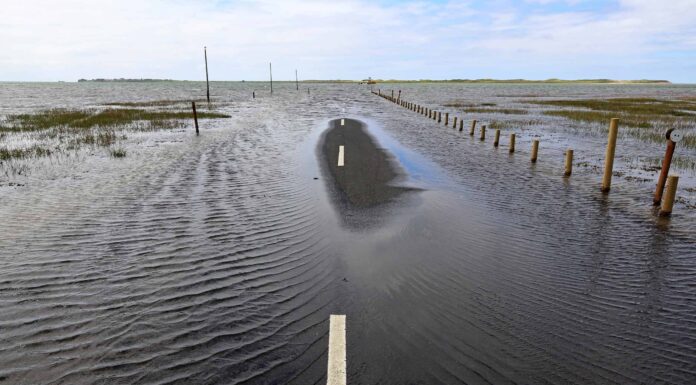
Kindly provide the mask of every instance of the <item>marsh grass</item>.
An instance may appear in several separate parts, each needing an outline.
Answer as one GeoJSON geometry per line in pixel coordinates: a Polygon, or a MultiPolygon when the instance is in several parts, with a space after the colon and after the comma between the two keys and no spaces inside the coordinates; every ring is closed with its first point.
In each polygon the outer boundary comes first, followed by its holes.
{"type": "Polygon", "coordinates": [[[540,120],[529,119],[531,120],[497,120],[493,121],[488,124],[488,128],[493,130],[498,129],[518,128],[538,125],[542,125],[544,123],[540,120]]]}
{"type": "Polygon", "coordinates": [[[650,98],[616,98],[614,99],[593,99],[571,100],[557,100],[527,101],[533,104],[557,106],[561,107],[582,108],[595,111],[602,111],[617,112],[625,114],[633,114],[647,116],[670,116],[675,117],[694,116],[696,113],[696,104],[687,100],[666,100],[650,98]]]}
{"type": "MultiPolygon", "coordinates": [[[[0,139],[4,139],[8,135],[30,135],[34,141],[56,141],[67,149],[76,150],[85,145],[92,146],[109,147],[117,143],[119,139],[126,139],[125,135],[119,136],[115,130],[147,131],[176,129],[185,127],[192,119],[192,113],[187,109],[156,110],[131,108],[109,108],[105,109],[88,109],[80,110],[54,109],[43,111],[33,114],[22,114],[8,115],[0,122],[0,139]]],[[[16,149],[0,148],[0,159],[25,158],[51,155],[51,151],[35,145],[22,149],[16,149]]],[[[198,119],[207,119],[230,118],[225,114],[207,111],[198,111],[198,119]]],[[[152,105],[165,105],[165,101],[157,101],[152,105]]]]}
{"type": "Polygon", "coordinates": [[[543,111],[543,114],[553,116],[558,116],[577,121],[594,123],[609,122],[611,118],[620,117],[622,125],[640,128],[652,128],[653,126],[648,116],[625,115],[621,114],[617,116],[617,113],[596,111],[578,110],[550,110],[548,111],[543,111]]]}
{"type": "Polygon", "coordinates": [[[117,158],[121,158],[126,157],[127,153],[125,149],[121,148],[117,148],[115,149],[111,149],[110,154],[112,157],[117,158]]]}
{"type": "Polygon", "coordinates": [[[0,147],[0,161],[6,161],[12,159],[20,159],[34,157],[41,157],[51,155],[52,151],[48,148],[37,146],[36,145],[28,148],[18,149],[11,149],[0,147]]]}
{"type": "MultiPolygon", "coordinates": [[[[0,131],[11,132],[39,131],[57,127],[65,127],[86,129],[96,127],[117,127],[126,128],[135,122],[142,121],[149,121],[151,126],[157,126],[163,128],[170,128],[174,126],[163,122],[168,120],[191,119],[191,112],[185,111],[152,111],[140,109],[125,108],[113,109],[109,108],[104,110],[74,110],[54,109],[32,114],[7,115],[5,124],[0,125],[0,131]]],[[[198,112],[198,119],[230,118],[230,115],[212,112],[198,112]]]]}
{"type": "Polygon", "coordinates": [[[520,115],[528,114],[528,110],[509,108],[487,108],[471,107],[466,108],[462,108],[462,110],[468,113],[484,113],[497,114],[520,115]]]}
{"type": "Polygon", "coordinates": [[[541,111],[543,115],[556,116],[576,121],[603,125],[607,125],[611,118],[619,118],[621,126],[627,128],[626,134],[646,142],[662,143],[665,141],[664,134],[667,128],[676,128],[685,130],[686,134],[680,145],[686,148],[696,148],[696,103],[688,99],[665,100],[652,98],[617,98],[612,99],[557,100],[525,101],[531,104],[568,108],[541,111]]]}
{"type": "MultiPolygon", "coordinates": [[[[192,100],[184,100],[168,99],[162,100],[147,101],[137,102],[113,102],[103,104],[106,106],[131,107],[161,107],[181,105],[190,105],[192,100]]],[[[198,103],[207,103],[206,99],[193,100],[198,103]]]]}
{"type": "Polygon", "coordinates": [[[493,107],[497,105],[496,103],[477,103],[457,102],[453,102],[449,103],[443,104],[443,106],[448,107],[462,108],[481,107],[493,107]]]}

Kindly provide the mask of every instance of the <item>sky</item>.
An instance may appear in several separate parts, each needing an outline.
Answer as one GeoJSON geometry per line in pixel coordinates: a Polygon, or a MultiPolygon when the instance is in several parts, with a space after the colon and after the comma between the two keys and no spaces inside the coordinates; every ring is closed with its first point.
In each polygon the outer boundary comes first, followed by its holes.
{"type": "Polygon", "coordinates": [[[74,81],[80,78],[159,78],[189,80],[205,80],[203,46],[207,46],[211,80],[267,80],[269,62],[273,63],[274,80],[292,80],[297,68],[300,79],[449,79],[457,78],[538,79],[555,78],[663,79],[678,83],[696,83],[696,0],[505,0],[457,1],[333,0],[327,1],[275,0],[247,1],[221,0],[0,0],[0,81],[74,81]]]}

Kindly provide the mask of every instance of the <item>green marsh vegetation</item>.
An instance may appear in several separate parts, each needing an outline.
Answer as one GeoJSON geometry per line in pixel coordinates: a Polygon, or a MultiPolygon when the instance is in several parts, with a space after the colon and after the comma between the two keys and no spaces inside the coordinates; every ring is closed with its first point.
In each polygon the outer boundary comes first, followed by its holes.
{"type": "Polygon", "coordinates": [[[0,161],[5,161],[16,158],[41,157],[50,155],[52,152],[51,150],[43,147],[33,146],[29,148],[17,149],[9,149],[0,147],[0,161]]]}
{"type": "MultiPolygon", "coordinates": [[[[14,114],[0,118],[0,160],[19,159],[48,156],[63,150],[77,150],[84,146],[92,146],[110,148],[128,137],[121,132],[134,132],[181,129],[191,124],[192,116],[190,101],[170,100],[156,100],[147,102],[132,102],[109,103],[106,108],[74,109],[52,109],[29,114],[14,114]],[[24,147],[6,145],[10,136],[23,137],[24,147]],[[163,111],[160,107],[173,107],[163,111]]],[[[229,118],[229,115],[210,111],[198,111],[198,119],[216,119],[229,118]]],[[[109,151],[113,157],[123,157],[127,153],[121,148],[109,151]]]]}
{"type": "Polygon", "coordinates": [[[528,120],[495,120],[488,123],[488,128],[493,130],[498,129],[504,130],[507,129],[523,128],[533,126],[543,125],[543,121],[536,119],[530,119],[528,120]]]}
{"type": "MultiPolygon", "coordinates": [[[[161,100],[146,101],[132,102],[116,102],[106,103],[105,106],[130,107],[159,107],[180,106],[184,105],[186,106],[190,106],[192,100],[165,99],[161,100]]],[[[206,99],[199,99],[194,101],[198,104],[202,104],[206,103],[206,99]]]]}
{"type": "Polygon", "coordinates": [[[121,148],[117,148],[115,149],[111,149],[110,154],[112,157],[117,158],[121,158],[125,157],[127,153],[125,149],[121,148]]]}
{"type": "MultiPolygon", "coordinates": [[[[93,128],[129,128],[132,123],[141,121],[148,122],[152,129],[171,128],[163,123],[169,120],[192,119],[192,113],[188,111],[155,111],[131,108],[110,108],[102,110],[77,110],[55,109],[45,111],[34,114],[28,114],[8,115],[4,123],[0,125],[0,132],[15,132],[38,131],[54,128],[88,129],[93,128]]],[[[228,118],[228,115],[212,112],[198,112],[198,119],[228,118]]],[[[139,129],[144,129],[141,125],[139,129]]]]}
{"type": "Polygon", "coordinates": [[[562,107],[562,109],[553,109],[543,110],[541,114],[561,117],[575,121],[608,126],[610,119],[615,117],[620,119],[620,126],[628,129],[622,131],[631,137],[650,142],[661,143],[665,141],[665,133],[667,129],[672,128],[683,130],[685,135],[680,145],[686,148],[696,149],[696,99],[690,98],[667,100],[652,98],[617,98],[613,99],[552,100],[525,100],[524,103],[553,107],[562,107]]]}
{"type": "Polygon", "coordinates": [[[507,108],[495,107],[498,105],[495,103],[473,103],[461,101],[454,101],[447,103],[443,104],[444,107],[452,107],[467,113],[486,113],[497,114],[518,115],[522,115],[527,114],[527,111],[523,109],[511,108],[507,108]]]}

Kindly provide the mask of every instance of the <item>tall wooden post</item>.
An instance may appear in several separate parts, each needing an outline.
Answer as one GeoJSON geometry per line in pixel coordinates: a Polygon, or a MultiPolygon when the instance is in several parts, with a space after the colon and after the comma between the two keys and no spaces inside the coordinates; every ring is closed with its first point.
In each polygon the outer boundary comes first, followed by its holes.
{"type": "Polygon", "coordinates": [[[297,68],[295,71],[296,77],[296,90],[299,91],[299,87],[298,76],[297,68]]]}
{"type": "Polygon", "coordinates": [[[269,62],[269,66],[270,82],[270,92],[272,95],[273,91],[273,87],[272,72],[272,63],[269,62]]]}
{"type": "Polygon", "coordinates": [[[672,129],[667,131],[667,147],[664,159],[663,160],[662,166],[654,196],[653,204],[656,206],[660,205],[661,202],[665,184],[670,167],[673,155],[676,145],[676,143],[672,140],[670,136],[672,129]]]}
{"type": "Polygon", "coordinates": [[[678,181],[680,177],[673,175],[668,177],[667,187],[667,191],[659,213],[660,216],[667,216],[671,215],[673,209],[673,205],[675,200],[678,181]]]}
{"type": "Polygon", "coordinates": [[[611,187],[611,182],[613,170],[613,166],[618,130],[618,118],[612,118],[610,123],[609,134],[605,157],[605,165],[603,178],[601,190],[603,192],[609,192],[611,187]]]}
{"type": "Polygon", "coordinates": [[[209,78],[208,72],[207,53],[207,47],[204,46],[205,69],[206,73],[206,77],[207,97],[207,102],[210,103],[210,97],[209,78]]]}

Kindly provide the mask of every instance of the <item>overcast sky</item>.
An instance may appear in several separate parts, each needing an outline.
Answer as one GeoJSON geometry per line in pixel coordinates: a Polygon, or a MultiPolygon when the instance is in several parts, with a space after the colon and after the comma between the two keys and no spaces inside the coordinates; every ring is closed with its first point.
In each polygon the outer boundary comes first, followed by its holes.
{"type": "Polygon", "coordinates": [[[3,0],[0,9],[0,81],[76,80],[80,78],[139,78],[204,79],[203,46],[208,47],[211,80],[262,80],[268,77],[268,61],[273,61],[274,79],[293,79],[296,67],[302,79],[361,79],[369,76],[383,79],[518,78],[536,79],[559,78],[665,79],[676,82],[696,83],[696,0],[630,0],[420,1],[338,0],[325,1],[139,0],[3,0]]]}

